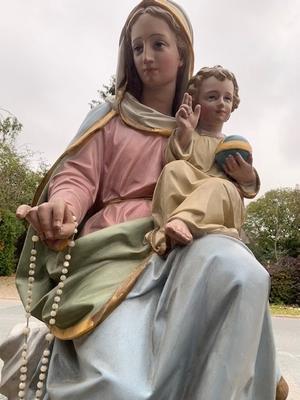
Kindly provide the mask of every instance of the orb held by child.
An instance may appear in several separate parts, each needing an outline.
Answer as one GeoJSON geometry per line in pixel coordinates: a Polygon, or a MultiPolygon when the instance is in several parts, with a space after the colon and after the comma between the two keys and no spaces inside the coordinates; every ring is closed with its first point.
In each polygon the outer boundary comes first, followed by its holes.
{"type": "Polygon", "coordinates": [[[220,143],[216,149],[215,156],[215,160],[222,170],[226,160],[226,158],[231,155],[234,156],[238,153],[242,156],[245,161],[249,161],[249,157],[252,153],[252,148],[250,144],[243,136],[237,135],[230,135],[225,137],[223,141],[220,143]]]}

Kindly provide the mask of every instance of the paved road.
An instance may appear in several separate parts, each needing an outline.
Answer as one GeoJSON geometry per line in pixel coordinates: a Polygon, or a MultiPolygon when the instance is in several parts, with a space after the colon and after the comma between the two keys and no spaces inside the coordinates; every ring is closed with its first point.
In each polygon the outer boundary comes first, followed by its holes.
{"type": "MultiPolygon", "coordinates": [[[[300,318],[289,318],[273,317],[273,323],[278,357],[282,373],[285,376],[289,383],[290,389],[290,394],[287,400],[300,400],[300,322],[300,318]]],[[[19,302],[11,300],[0,300],[0,342],[4,339],[13,326],[17,323],[24,321],[22,307],[19,302]]],[[[4,400],[6,398],[0,394],[0,400],[4,400]]]]}

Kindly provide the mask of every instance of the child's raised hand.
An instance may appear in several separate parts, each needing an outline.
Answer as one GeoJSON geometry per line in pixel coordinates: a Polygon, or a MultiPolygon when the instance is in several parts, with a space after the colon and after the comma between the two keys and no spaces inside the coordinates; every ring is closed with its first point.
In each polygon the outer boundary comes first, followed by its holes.
{"type": "Polygon", "coordinates": [[[241,155],[237,152],[234,156],[231,155],[226,158],[225,163],[223,167],[225,172],[231,177],[237,181],[241,185],[248,185],[255,184],[256,180],[256,176],[252,165],[253,161],[251,153],[246,162],[241,155]]]}
{"type": "Polygon", "coordinates": [[[185,92],[182,103],[179,108],[175,116],[176,117],[177,127],[178,129],[184,131],[182,132],[189,131],[193,131],[197,126],[200,115],[201,110],[201,106],[198,104],[196,105],[195,110],[193,110],[192,105],[192,96],[185,92]]]}

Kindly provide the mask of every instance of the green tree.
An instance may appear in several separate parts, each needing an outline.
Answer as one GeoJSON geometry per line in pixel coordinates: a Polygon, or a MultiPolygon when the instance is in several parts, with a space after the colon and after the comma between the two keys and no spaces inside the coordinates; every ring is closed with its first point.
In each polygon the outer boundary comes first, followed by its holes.
{"type": "Polygon", "coordinates": [[[271,190],[262,197],[257,200],[250,203],[247,207],[247,215],[244,228],[250,240],[250,247],[258,259],[262,262],[277,262],[281,257],[285,256],[298,257],[300,250],[300,190],[284,189],[271,190]]]}
{"type": "Polygon", "coordinates": [[[30,204],[36,189],[47,168],[46,162],[40,161],[36,169],[32,168],[32,159],[34,155],[30,150],[26,149],[21,152],[16,148],[16,139],[22,130],[22,125],[17,118],[5,110],[0,110],[0,275],[12,273],[16,266],[16,249],[26,228],[26,224],[17,220],[15,216],[16,209],[21,203],[30,204]]]}
{"type": "Polygon", "coordinates": [[[93,108],[98,105],[101,104],[107,100],[113,98],[115,95],[115,88],[116,82],[116,78],[113,74],[110,79],[109,84],[107,85],[104,84],[101,89],[97,91],[99,98],[100,99],[92,100],[89,104],[91,108],[93,108]]]}

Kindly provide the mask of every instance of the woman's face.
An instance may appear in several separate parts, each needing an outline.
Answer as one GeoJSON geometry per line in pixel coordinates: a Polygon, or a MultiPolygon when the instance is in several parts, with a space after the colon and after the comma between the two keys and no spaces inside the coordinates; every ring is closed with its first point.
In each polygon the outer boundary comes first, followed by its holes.
{"type": "Polygon", "coordinates": [[[178,69],[182,64],[178,50],[175,33],[170,28],[166,21],[161,18],[155,17],[149,14],[143,14],[137,20],[132,27],[131,34],[131,42],[135,67],[143,84],[143,89],[148,88],[154,89],[155,88],[165,89],[170,88],[174,89],[176,86],[176,81],[178,69]]]}

